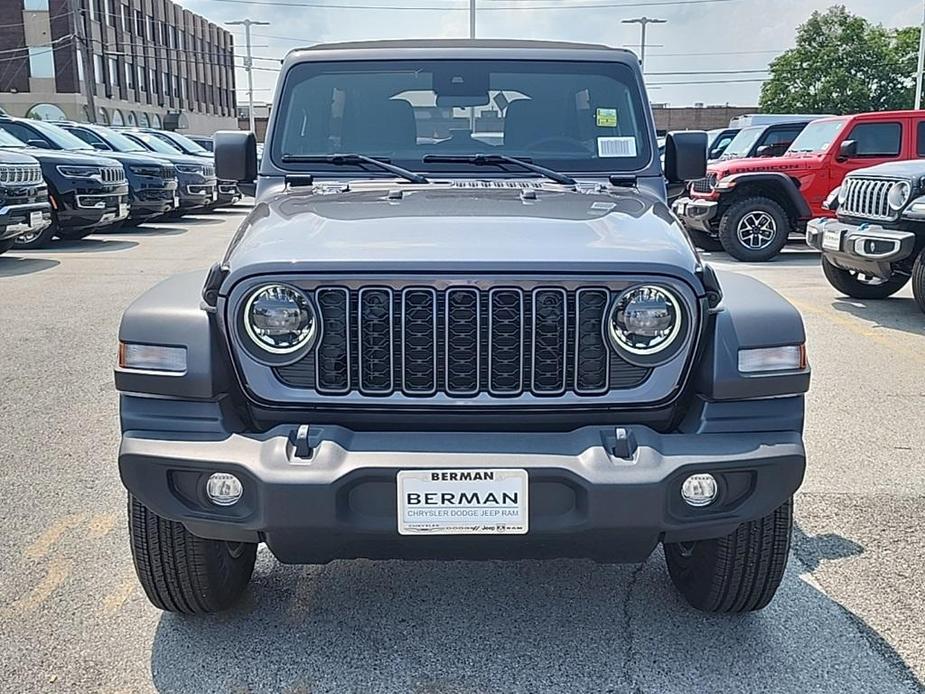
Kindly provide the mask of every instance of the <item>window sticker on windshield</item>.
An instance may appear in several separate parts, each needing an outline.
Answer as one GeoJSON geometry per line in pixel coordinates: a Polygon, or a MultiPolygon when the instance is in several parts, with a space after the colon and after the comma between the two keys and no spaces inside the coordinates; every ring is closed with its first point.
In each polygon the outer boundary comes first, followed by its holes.
{"type": "Polygon", "coordinates": [[[628,157],[634,157],[637,155],[636,142],[634,137],[597,137],[598,158],[628,157]]]}
{"type": "Polygon", "coordinates": [[[596,111],[596,123],[598,127],[616,128],[618,124],[617,110],[608,108],[598,108],[596,111]]]}

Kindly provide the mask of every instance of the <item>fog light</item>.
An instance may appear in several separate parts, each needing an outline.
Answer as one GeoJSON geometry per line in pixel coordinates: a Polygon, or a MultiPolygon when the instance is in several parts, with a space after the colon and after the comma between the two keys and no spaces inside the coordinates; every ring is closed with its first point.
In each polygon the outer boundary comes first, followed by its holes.
{"type": "Polygon", "coordinates": [[[229,473],[213,473],[207,481],[206,492],[209,499],[213,504],[220,506],[229,506],[233,505],[239,501],[243,493],[243,488],[241,482],[233,475],[229,473]]]}
{"type": "Polygon", "coordinates": [[[705,473],[690,475],[682,484],[681,495],[685,502],[690,506],[699,507],[707,506],[715,500],[718,490],[717,482],[711,474],[705,473]]]}

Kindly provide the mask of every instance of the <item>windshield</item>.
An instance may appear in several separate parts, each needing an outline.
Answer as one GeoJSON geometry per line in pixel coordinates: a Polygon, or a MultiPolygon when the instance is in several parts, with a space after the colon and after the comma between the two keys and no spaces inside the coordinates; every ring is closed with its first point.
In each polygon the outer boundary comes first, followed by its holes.
{"type": "Polygon", "coordinates": [[[115,150],[123,153],[138,152],[145,152],[149,151],[142,145],[128,137],[118,132],[108,130],[103,132],[93,131],[115,150]]]}
{"type": "Polygon", "coordinates": [[[29,124],[58,148],[66,150],[84,150],[93,149],[89,144],[62,128],[42,121],[34,121],[29,124]]]}
{"type": "Polygon", "coordinates": [[[764,130],[763,126],[742,129],[736,136],[735,136],[723,152],[722,159],[727,159],[743,157],[747,156],[749,152],[764,130]]]}
{"type": "Polygon", "coordinates": [[[182,153],[178,148],[167,143],[158,137],[145,132],[131,132],[127,137],[143,142],[151,150],[164,154],[176,155],[182,153]]]}
{"type": "Polygon", "coordinates": [[[821,152],[827,150],[842,128],[845,122],[844,120],[811,122],[797,137],[786,152],[792,153],[803,152],[821,152]]]}
{"type": "Polygon", "coordinates": [[[27,146],[27,145],[3,129],[0,129],[0,147],[11,148],[22,148],[27,146]]]}
{"type": "Polygon", "coordinates": [[[478,166],[464,161],[423,161],[425,155],[494,154],[521,157],[555,170],[578,172],[632,171],[646,166],[651,158],[648,123],[631,68],[613,63],[533,61],[399,61],[306,63],[295,66],[287,75],[274,127],[279,128],[272,141],[272,161],[287,169],[333,171],[331,165],[293,161],[293,157],[345,153],[353,153],[389,159],[392,163],[415,171],[469,171],[478,166]]]}
{"type": "Polygon", "coordinates": [[[210,152],[194,141],[179,133],[173,132],[168,135],[161,136],[163,138],[168,138],[181,147],[186,153],[199,154],[210,154],[210,152]]]}

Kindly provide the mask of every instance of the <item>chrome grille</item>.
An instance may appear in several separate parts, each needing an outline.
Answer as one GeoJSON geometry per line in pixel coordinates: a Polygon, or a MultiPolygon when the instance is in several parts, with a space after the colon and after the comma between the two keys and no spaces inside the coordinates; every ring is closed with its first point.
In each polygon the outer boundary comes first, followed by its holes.
{"type": "Polygon", "coordinates": [[[202,175],[207,178],[215,177],[215,167],[211,164],[202,164],[202,175]]]}
{"type": "Polygon", "coordinates": [[[0,164],[0,185],[35,185],[40,184],[43,180],[41,169],[40,165],[32,165],[28,164],[20,165],[0,164]]]}
{"type": "Polygon", "coordinates": [[[486,395],[497,398],[513,397],[528,392],[540,397],[566,394],[593,395],[639,386],[651,371],[625,362],[606,342],[601,328],[612,296],[607,288],[568,289],[554,286],[477,288],[469,286],[420,287],[414,285],[401,288],[370,286],[354,289],[332,286],[317,287],[312,292],[321,317],[320,339],[314,350],[296,363],[275,368],[278,378],[289,386],[312,389],[323,395],[342,395],[354,392],[375,397],[398,393],[413,397],[427,397],[441,393],[454,397],[486,395]]]}
{"type": "Polygon", "coordinates": [[[892,220],[898,216],[898,212],[893,210],[888,203],[888,194],[891,187],[896,183],[896,179],[874,179],[855,177],[847,177],[843,183],[844,190],[842,191],[843,201],[839,205],[838,213],[853,217],[880,220],[892,220]]]}
{"type": "Polygon", "coordinates": [[[126,179],[123,167],[120,166],[116,167],[101,167],[101,180],[105,183],[118,183],[125,182],[126,179]]]}
{"type": "Polygon", "coordinates": [[[691,183],[691,189],[693,192],[704,193],[709,193],[714,190],[716,183],[716,174],[709,174],[707,177],[696,179],[691,183]]]}
{"type": "Polygon", "coordinates": [[[161,168],[161,177],[167,179],[172,178],[176,178],[176,169],[171,165],[163,165],[161,168]]]}

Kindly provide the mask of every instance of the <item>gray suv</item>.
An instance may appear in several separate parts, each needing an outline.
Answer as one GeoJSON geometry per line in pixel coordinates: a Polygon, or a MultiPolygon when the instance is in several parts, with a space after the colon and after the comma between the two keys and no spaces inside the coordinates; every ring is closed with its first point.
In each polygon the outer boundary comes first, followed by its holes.
{"type": "Polygon", "coordinates": [[[176,276],[154,287],[127,309],[122,320],[116,384],[121,396],[120,475],[129,492],[129,530],[136,570],[151,603],[165,610],[200,614],[230,607],[246,588],[260,542],[284,563],[324,563],[337,559],[459,559],[590,558],[604,562],[641,562],[662,543],[672,580],[691,605],[710,612],[742,612],[767,606],[781,581],[789,551],[793,495],[804,477],[803,412],[810,377],[801,315],[780,296],[747,275],[716,272],[702,263],[666,202],[666,191],[705,174],[705,133],[669,134],[663,169],[638,60],[628,51],[565,43],[442,40],[337,44],[292,51],[285,59],[259,173],[253,133],[224,132],[214,138],[218,176],[256,187],[256,204],[212,270],[176,276]]]}

